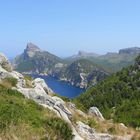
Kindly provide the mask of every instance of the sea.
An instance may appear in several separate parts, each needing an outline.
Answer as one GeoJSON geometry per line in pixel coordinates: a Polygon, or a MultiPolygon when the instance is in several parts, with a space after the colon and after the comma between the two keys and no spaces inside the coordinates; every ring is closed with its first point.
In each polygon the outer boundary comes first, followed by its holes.
{"type": "Polygon", "coordinates": [[[34,78],[40,78],[44,79],[46,83],[54,92],[55,93],[60,95],[63,96],[70,98],[74,98],[81,94],[82,93],[86,92],[84,91],[86,90],[72,85],[67,82],[63,81],[61,81],[51,76],[41,75],[30,75],[34,78]]]}

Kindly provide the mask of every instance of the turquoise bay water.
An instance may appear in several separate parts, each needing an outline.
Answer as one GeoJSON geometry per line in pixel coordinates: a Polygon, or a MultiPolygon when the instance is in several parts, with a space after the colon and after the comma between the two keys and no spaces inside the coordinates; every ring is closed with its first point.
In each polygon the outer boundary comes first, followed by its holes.
{"type": "Polygon", "coordinates": [[[66,82],[64,82],[60,81],[53,77],[49,76],[36,75],[32,75],[33,78],[40,78],[44,79],[48,86],[56,93],[62,96],[65,96],[69,98],[73,98],[86,91],[84,90],[86,89],[82,89],[71,85],[66,82]]]}

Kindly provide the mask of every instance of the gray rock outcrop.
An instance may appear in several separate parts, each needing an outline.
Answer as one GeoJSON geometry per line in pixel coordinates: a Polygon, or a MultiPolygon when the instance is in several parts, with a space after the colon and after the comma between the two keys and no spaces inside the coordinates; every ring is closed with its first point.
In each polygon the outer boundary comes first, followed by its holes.
{"type": "Polygon", "coordinates": [[[95,131],[96,130],[83,123],[79,121],[78,123],[77,121],[77,124],[76,129],[81,136],[86,140],[112,140],[113,138],[114,137],[110,135],[105,133],[98,133],[95,131]]]}
{"type": "Polygon", "coordinates": [[[7,58],[6,58],[4,54],[0,53],[0,67],[10,72],[12,71],[12,68],[10,63],[7,58]]]}
{"type": "Polygon", "coordinates": [[[79,121],[78,123],[77,121],[77,125],[76,128],[79,134],[83,137],[88,140],[94,139],[97,137],[94,136],[95,130],[91,128],[87,125],[79,121]]]}
{"type": "Polygon", "coordinates": [[[88,114],[98,118],[102,120],[104,120],[104,117],[103,116],[97,107],[91,107],[89,110],[88,114]]]}
{"type": "Polygon", "coordinates": [[[40,52],[41,51],[38,46],[37,46],[32,43],[28,43],[26,49],[24,51],[24,55],[26,56],[23,56],[28,58],[29,57],[33,57],[34,56],[36,52],[40,52]]]}
{"type": "Polygon", "coordinates": [[[134,47],[132,48],[128,48],[119,50],[119,54],[129,54],[127,55],[139,54],[140,52],[140,48],[138,47],[134,47]]]}
{"type": "Polygon", "coordinates": [[[36,87],[38,85],[42,87],[43,87],[43,89],[48,93],[46,94],[50,94],[53,93],[52,89],[50,89],[43,79],[39,78],[36,78],[33,82],[33,83],[36,87]]]}
{"type": "MultiPolygon", "coordinates": [[[[32,82],[34,82],[34,86],[36,87],[32,88],[27,88],[19,87],[16,89],[20,92],[26,97],[33,100],[37,103],[43,106],[48,108],[53,111],[56,112],[57,115],[62,118],[68,123],[69,123],[73,131],[74,137],[75,135],[74,139],[77,140],[83,140],[81,136],[79,135],[74,127],[71,122],[72,114],[68,109],[65,104],[65,103],[61,98],[57,97],[53,97],[46,92],[46,89],[47,85],[41,84],[37,82],[41,80],[42,79],[36,79],[32,82]],[[45,90],[44,88],[45,86],[45,90]]],[[[47,89],[47,91],[50,91],[50,89],[47,89]]]]}

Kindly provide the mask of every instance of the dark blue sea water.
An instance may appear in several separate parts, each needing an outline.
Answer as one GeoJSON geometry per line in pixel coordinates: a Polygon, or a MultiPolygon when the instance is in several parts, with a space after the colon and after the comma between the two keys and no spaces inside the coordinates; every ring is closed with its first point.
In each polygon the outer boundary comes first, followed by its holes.
{"type": "Polygon", "coordinates": [[[84,90],[86,89],[82,89],[71,85],[66,82],[64,82],[60,81],[53,77],[49,76],[35,75],[30,75],[34,78],[43,78],[49,87],[56,93],[62,96],[67,96],[65,97],[73,98],[86,91],[84,90]]]}

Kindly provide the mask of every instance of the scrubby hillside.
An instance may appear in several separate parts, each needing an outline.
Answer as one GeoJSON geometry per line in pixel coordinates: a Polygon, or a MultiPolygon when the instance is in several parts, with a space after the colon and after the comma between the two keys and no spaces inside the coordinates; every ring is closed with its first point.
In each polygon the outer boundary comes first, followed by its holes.
{"type": "Polygon", "coordinates": [[[81,60],[77,60],[72,63],[65,68],[66,69],[61,70],[58,76],[61,80],[64,80],[69,82],[73,85],[75,85],[82,88],[86,88],[92,85],[94,85],[106,78],[109,74],[104,70],[100,67],[88,60],[84,59],[79,59],[81,60]]]}
{"type": "Polygon", "coordinates": [[[72,139],[72,131],[70,127],[66,122],[59,118],[57,116],[55,113],[47,109],[45,109],[41,106],[35,103],[35,102],[25,98],[22,94],[14,90],[9,89],[4,87],[1,84],[0,86],[0,137],[4,140],[12,139],[12,140],[16,139],[25,140],[30,140],[35,139],[37,140],[50,138],[70,140],[72,139]]]}
{"type": "Polygon", "coordinates": [[[8,69],[4,69],[10,66],[10,64],[6,58],[2,55],[0,55],[0,116],[0,139],[5,140],[33,140],[31,139],[40,140],[47,140],[45,139],[59,140],[105,140],[103,139],[110,140],[118,139],[121,140],[129,140],[133,137],[134,138],[139,138],[139,136],[135,130],[126,127],[122,124],[114,124],[113,122],[105,120],[102,116],[99,110],[95,107],[91,108],[89,113],[87,114],[76,108],[75,105],[70,102],[62,100],[61,98],[56,96],[53,92],[46,84],[44,80],[39,78],[32,79],[17,72],[12,70],[12,68],[8,69]]]}
{"type": "Polygon", "coordinates": [[[75,101],[76,104],[81,108],[87,112],[90,107],[94,106],[98,107],[103,114],[104,117],[108,119],[112,119],[117,122],[122,122],[128,126],[131,126],[135,128],[139,128],[140,126],[140,57],[139,55],[136,59],[136,60],[134,65],[127,68],[122,69],[121,71],[114,74],[90,89],[85,93],[80,95],[75,101]]]}
{"type": "MultiPolygon", "coordinates": [[[[14,71],[12,71],[11,65],[7,59],[4,55],[0,54],[0,139],[5,140],[33,140],[33,139],[37,140],[54,139],[71,140],[73,137],[71,126],[64,120],[60,117],[53,111],[38,104],[29,98],[28,99],[25,92],[25,96],[23,93],[19,92],[22,88],[29,91],[31,93],[32,91],[32,94],[36,92],[36,95],[40,90],[40,93],[43,89],[43,87],[41,91],[41,86],[36,89],[32,88],[35,86],[32,82],[30,78],[22,76],[21,74],[14,71]]],[[[42,84],[42,85],[46,91],[46,95],[48,92],[52,92],[47,86],[42,84]]]]}

